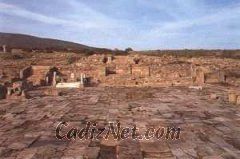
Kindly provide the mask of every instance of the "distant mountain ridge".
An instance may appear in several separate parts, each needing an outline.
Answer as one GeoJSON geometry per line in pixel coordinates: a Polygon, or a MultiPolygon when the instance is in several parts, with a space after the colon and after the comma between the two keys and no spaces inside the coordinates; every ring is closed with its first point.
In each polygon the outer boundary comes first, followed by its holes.
{"type": "Polygon", "coordinates": [[[46,50],[44,49],[61,50],[72,50],[76,51],[87,50],[99,50],[97,49],[103,50],[99,48],[96,48],[80,44],[72,42],[47,38],[42,38],[34,36],[22,34],[8,33],[1,33],[0,31],[0,46],[5,45],[6,45],[11,48],[27,49],[46,50]]]}

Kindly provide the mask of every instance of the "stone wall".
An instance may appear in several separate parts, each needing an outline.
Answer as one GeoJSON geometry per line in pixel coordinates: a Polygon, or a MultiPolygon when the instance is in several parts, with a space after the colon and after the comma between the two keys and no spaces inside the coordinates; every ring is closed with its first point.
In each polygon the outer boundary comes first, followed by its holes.
{"type": "Polygon", "coordinates": [[[11,49],[11,53],[23,53],[25,52],[21,49],[11,49]]]}
{"type": "Polygon", "coordinates": [[[21,79],[25,79],[31,76],[33,72],[32,67],[30,66],[28,66],[20,70],[20,77],[21,79]]]}
{"type": "Polygon", "coordinates": [[[5,99],[6,98],[7,90],[5,86],[0,85],[0,99],[5,99]]]}
{"type": "Polygon", "coordinates": [[[52,67],[50,66],[32,66],[32,74],[28,79],[28,81],[31,81],[34,86],[40,85],[44,85],[48,84],[46,82],[46,78],[49,72],[52,67]]]}
{"type": "Polygon", "coordinates": [[[201,84],[205,83],[205,75],[203,71],[199,70],[197,70],[195,75],[193,77],[194,79],[192,80],[196,83],[201,84]]]}
{"type": "Polygon", "coordinates": [[[131,74],[136,77],[149,77],[150,75],[150,67],[146,66],[132,66],[131,69],[131,74]]]}
{"type": "Polygon", "coordinates": [[[107,68],[108,67],[100,67],[99,70],[99,76],[107,76],[108,75],[107,68]]]}
{"type": "Polygon", "coordinates": [[[237,86],[240,86],[240,72],[235,70],[217,70],[200,69],[196,69],[194,73],[192,74],[193,76],[192,78],[194,83],[201,84],[205,84],[203,83],[210,84],[224,83],[237,86]]]}
{"type": "Polygon", "coordinates": [[[104,63],[102,60],[104,56],[100,55],[91,55],[93,56],[79,57],[76,63],[69,64],[56,60],[58,62],[51,63],[51,61],[45,62],[39,66],[32,66],[32,74],[29,78],[30,71],[27,67],[22,70],[20,76],[24,78],[28,77],[27,80],[32,81],[36,85],[41,85],[47,81],[51,81],[51,78],[46,79],[49,73],[51,74],[52,68],[51,64],[53,64],[58,68],[57,76],[60,77],[61,82],[72,82],[79,81],[81,74],[85,74],[89,81],[94,81],[94,83],[100,83],[106,85],[133,85],[137,83],[139,86],[144,85],[150,85],[167,84],[171,85],[178,84],[193,84],[193,80],[195,84],[214,83],[220,83],[224,82],[231,83],[236,83],[239,78],[230,74],[226,74],[226,69],[230,69],[237,68],[238,64],[234,62],[234,67],[228,67],[233,62],[224,60],[225,64],[222,66],[218,63],[214,64],[213,60],[205,59],[191,59],[177,58],[170,56],[155,57],[142,55],[134,56],[136,55],[120,56],[108,57],[108,62],[104,63]],[[140,61],[134,64],[134,59],[139,59],[140,61]]]}
{"type": "Polygon", "coordinates": [[[132,66],[126,65],[117,65],[116,68],[116,74],[123,75],[131,75],[131,70],[132,72],[131,67],[132,66]]]}
{"type": "Polygon", "coordinates": [[[224,72],[218,71],[217,72],[213,72],[204,74],[205,78],[205,83],[222,83],[226,82],[226,80],[224,72]]]}
{"type": "Polygon", "coordinates": [[[240,86],[240,70],[229,70],[225,72],[225,77],[226,83],[228,83],[232,85],[239,86],[240,86]]]}

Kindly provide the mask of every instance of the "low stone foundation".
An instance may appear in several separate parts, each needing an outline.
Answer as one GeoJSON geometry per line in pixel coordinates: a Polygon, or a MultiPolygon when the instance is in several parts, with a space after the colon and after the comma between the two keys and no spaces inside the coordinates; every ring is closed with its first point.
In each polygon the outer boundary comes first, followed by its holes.
{"type": "Polygon", "coordinates": [[[79,82],[74,82],[72,83],[58,83],[56,86],[56,88],[80,88],[84,86],[79,82]]]}

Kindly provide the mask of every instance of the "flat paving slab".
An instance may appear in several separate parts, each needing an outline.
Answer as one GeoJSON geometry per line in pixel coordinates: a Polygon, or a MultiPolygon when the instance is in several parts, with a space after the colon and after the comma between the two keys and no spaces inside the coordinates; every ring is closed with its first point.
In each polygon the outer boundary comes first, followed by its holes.
{"type": "Polygon", "coordinates": [[[102,87],[65,90],[62,96],[48,96],[40,95],[42,90],[37,90],[30,92],[31,99],[19,101],[15,100],[0,100],[0,158],[15,158],[20,159],[51,158],[80,159],[85,158],[112,159],[116,158],[121,159],[135,158],[150,159],[164,158],[171,159],[196,159],[200,158],[207,159],[231,159],[240,157],[240,108],[235,105],[229,104],[227,100],[227,89],[215,87],[206,87],[202,90],[196,90],[183,87],[168,87],[156,88],[146,87],[142,88],[138,87],[133,88],[119,87],[102,87]],[[133,128],[134,126],[138,129],[137,136],[142,138],[133,139],[132,136],[125,139],[114,140],[114,136],[111,133],[106,140],[107,130],[98,138],[88,139],[79,139],[79,132],[75,135],[81,128],[85,128],[88,122],[96,124],[97,131],[104,128],[109,128],[109,122],[120,123],[121,128],[133,128]],[[180,139],[175,139],[168,138],[163,135],[160,139],[152,138],[147,139],[143,136],[151,127],[154,132],[160,128],[181,128],[180,139]],[[64,138],[62,140],[56,139],[56,129],[60,122],[65,122],[68,124],[61,127],[60,135],[64,138]],[[79,129],[73,132],[72,128],[79,129]],[[69,134],[68,138],[62,136],[69,134]]]}

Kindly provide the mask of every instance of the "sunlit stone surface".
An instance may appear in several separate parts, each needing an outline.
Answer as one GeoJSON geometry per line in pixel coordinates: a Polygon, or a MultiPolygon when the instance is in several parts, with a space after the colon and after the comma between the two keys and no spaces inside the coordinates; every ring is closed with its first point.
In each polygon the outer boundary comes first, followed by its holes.
{"type": "Polygon", "coordinates": [[[204,158],[208,159],[233,158],[239,158],[240,154],[240,115],[239,106],[228,103],[228,90],[223,87],[217,86],[205,87],[201,90],[184,87],[162,87],[158,88],[144,87],[140,88],[110,87],[84,88],[69,90],[63,90],[63,96],[44,96],[44,89],[29,92],[31,99],[19,101],[15,100],[0,100],[0,158],[74,158],[78,159],[83,158],[97,158],[102,159],[109,158],[113,159],[118,158],[124,159],[129,158],[165,158],[172,159],[181,158],[185,159],[190,158],[204,158]],[[76,140],[57,140],[55,136],[55,131],[57,124],[62,121],[68,122],[71,126],[63,128],[62,132],[70,130],[71,127],[84,127],[86,122],[92,122],[96,121],[99,127],[103,127],[110,121],[119,121],[121,126],[130,127],[135,124],[142,132],[148,128],[153,127],[155,128],[172,126],[181,128],[180,140],[168,140],[164,139],[156,140],[135,140],[129,139],[116,141],[111,137],[107,140],[81,140],[77,138],[76,140]],[[211,98],[211,94],[217,94],[217,98],[211,98]]]}

